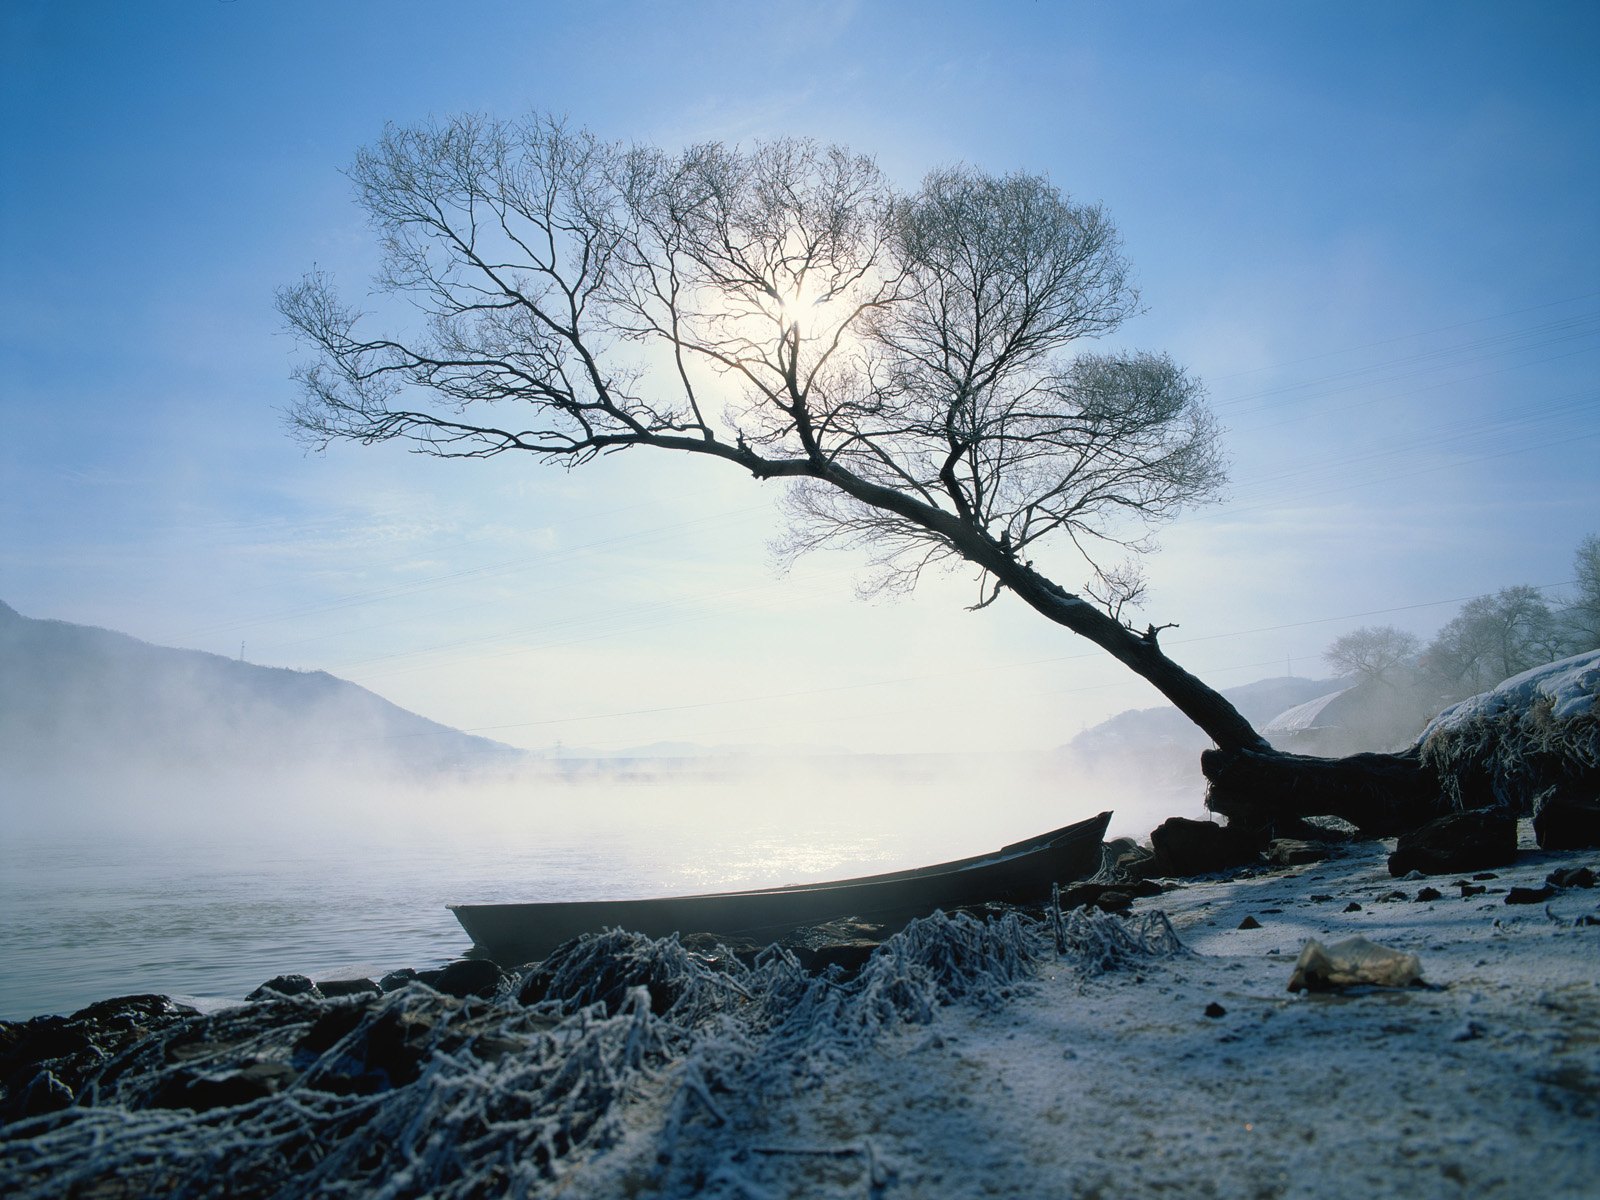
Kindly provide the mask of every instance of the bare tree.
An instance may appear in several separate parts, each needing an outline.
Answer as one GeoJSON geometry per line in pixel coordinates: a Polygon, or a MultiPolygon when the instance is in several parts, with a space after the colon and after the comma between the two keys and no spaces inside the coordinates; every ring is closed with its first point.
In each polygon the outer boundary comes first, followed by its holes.
{"type": "Polygon", "coordinates": [[[1324,653],[1324,659],[1341,674],[1357,676],[1364,680],[1385,680],[1399,668],[1412,662],[1422,649],[1421,640],[1414,635],[1392,626],[1374,626],[1359,628],[1334,640],[1324,653]]]}
{"type": "Polygon", "coordinates": [[[1077,353],[1077,344],[1112,333],[1138,306],[1116,231],[1101,207],[1073,202],[1037,175],[991,176],[963,166],[934,172],[915,191],[896,190],[867,158],[807,141],[774,141],[746,150],[710,143],[679,152],[611,145],[538,116],[517,123],[474,118],[388,131],[349,172],[386,256],[379,288],[424,314],[423,327],[405,335],[374,336],[321,274],[280,292],[280,310],[317,356],[297,372],[303,395],[292,419],[311,442],[403,440],[440,457],[483,457],[516,451],[569,466],[639,446],[697,455],[788,484],[790,554],[829,544],[863,547],[872,558],[873,586],[908,590],[929,566],[957,561],[975,570],[978,608],[1006,592],[1100,647],[1150,681],[1228,753],[1275,754],[1231,704],[1164,654],[1154,624],[1139,632],[1119,617],[1139,578],[1102,555],[1145,550],[1153,526],[1216,495],[1225,478],[1217,431],[1196,380],[1161,353],[1077,353]],[[1032,557],[1051,542],[1085,558],[1105,604],[1078,595],[1036,571],[1032,557]]]}
{"type": "Polygon", "coordinates": [[[1600,536],[1590,535],[1582,540],[1574,557],[1574,567],[1577,595],[1564,614],[1573,653],[1600,647],[1600,536]]]}
{"type": "Polygon", "coordinates": [[[1466,601],[1459,614],[1444,626],[1427,649],[1426,664],[1448,697],[1454,700],[1488,688],[1511,676],[1561,657],[1569,651],[1558,619],[1535,587],[1520,585],[1466,601]]]}

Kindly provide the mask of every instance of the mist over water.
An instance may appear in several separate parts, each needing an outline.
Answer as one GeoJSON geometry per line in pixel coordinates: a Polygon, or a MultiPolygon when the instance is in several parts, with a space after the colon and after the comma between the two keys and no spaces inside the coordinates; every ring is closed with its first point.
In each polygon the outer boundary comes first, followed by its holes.
{"type": "MultiPolygon", "coordinates": [[[[1102,786],[1073,788],[1054,761],[933,756],[918,759],[538,761],[522,767],[426,779],[294,770],[160,776],[146,772],[89,782],[24,781],[0,807],[11,831],[0,847],[0,1020],[71,1011],[107,996],[141,992],[238,999],[275,974],[294,972],[325,978],[434,966],[462,955],[470,946],[447,903],[650,896],[838,878],[965,857],[1115,806],[1102,786]]],[[[1154,822],[1120,815],[1113,831],[1145,833],[1154,822]]]]}

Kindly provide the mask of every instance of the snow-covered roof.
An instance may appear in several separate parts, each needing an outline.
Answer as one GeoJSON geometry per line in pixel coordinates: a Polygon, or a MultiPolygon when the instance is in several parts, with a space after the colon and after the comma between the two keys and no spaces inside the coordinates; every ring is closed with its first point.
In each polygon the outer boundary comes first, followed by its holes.
{"type": "Polygon", "coordinates": [[[1461,701],[1440,713],[1424,730],[1418,741],[1424,741],[1434,733],[1482,717],[1487,717],[1511,710],[1526,710],[1543,697],[1554,700],[1553,716],[1565,720],[1596,711],[1596,696],[1600,689],[1600,650],[1592,650],[1532,669],[1507,679],[1492,689],[1461,701]]]}
{"type": "Polygon", "coordinates": [[[1267,722],[1261,731],[1265,735],[1301,732],[1317,727],[1319,718],[1330,703],[1352,689],[1346,688],[1310,700],[1285,710],[1267,722]]]}

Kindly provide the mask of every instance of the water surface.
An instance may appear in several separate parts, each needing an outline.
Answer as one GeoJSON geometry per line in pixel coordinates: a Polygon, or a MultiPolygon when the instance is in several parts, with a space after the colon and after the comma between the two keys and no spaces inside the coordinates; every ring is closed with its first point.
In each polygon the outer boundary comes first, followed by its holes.
{"type": "Polygon", "coordinates": [[[892,785],[882,780],[822,783],[815,780],[599,780],[543,788],[536,802],[512,809],[452,793],[425,793],[381,809],[349,799],[285,820],[269,810],[166,822],[151,828],[114,822],[58,828],[46,823],[9,835],[0,846],[0,1020],[69,1012],[108,996],[144,992],[236,1000],[273,975],[292,972],[327,978],[434,966],[461,956],[471,946],[446,903],[648,896],[836,878],[962,857],[1088,814],[1061,810],[996,816],[1003,805],[973,797],[969,783],[950,777],[892,785]]]}

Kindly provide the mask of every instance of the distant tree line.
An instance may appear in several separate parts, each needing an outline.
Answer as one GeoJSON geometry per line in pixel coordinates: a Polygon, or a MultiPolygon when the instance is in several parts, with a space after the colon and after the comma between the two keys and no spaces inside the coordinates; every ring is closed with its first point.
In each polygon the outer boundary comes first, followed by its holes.
{"type": "Polygon", "coordinates": [[[1600,536],[1590,535],[1579,544],[1574,561],[1575,594],[1569,603],[1553,605],[1534,586],[1518,585],[1472,599],[1425,645],[1418,636],[1392,626],[1364,626],[1334,640],[1323,654],[1327,664],[1374,695],[1385,695],[1398,705],[1415,732],[1440,709],[1529,669],[1600,646],[1600,536]]]}

